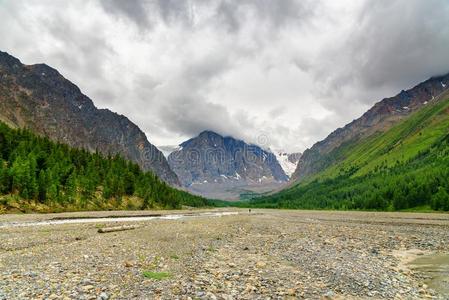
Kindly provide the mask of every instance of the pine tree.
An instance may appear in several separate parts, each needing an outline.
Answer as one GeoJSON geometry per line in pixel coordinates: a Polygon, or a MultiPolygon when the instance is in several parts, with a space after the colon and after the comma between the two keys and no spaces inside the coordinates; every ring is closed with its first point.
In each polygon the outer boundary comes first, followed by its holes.
{"type": "Polygon", "coordinates": [[[440,210],[449,211],[449,194],[443,187],[439,187],[437,193],[436,193],[432,196],[431,205],[432,203],[432,208],[436,210],[440,210]]]}

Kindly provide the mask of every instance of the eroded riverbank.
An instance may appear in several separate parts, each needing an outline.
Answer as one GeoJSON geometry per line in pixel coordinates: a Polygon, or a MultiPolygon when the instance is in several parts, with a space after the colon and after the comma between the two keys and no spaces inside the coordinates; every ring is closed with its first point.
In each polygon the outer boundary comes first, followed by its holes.
{"type": "MultiPolygon", "coordinates": [[[[449,215],[436,214],[339,212],[257,210],[251,214],[242,209],[238,215],[229,215],[218,218],[202,217],[178,219],[137,220],[138,228],[131,231],[97,234],[98,227],[120,224],[119,222],[65,224],[6,228],[0,228],[0,299],[90,299],[156,299],[190,298],[211,299],[304,299],[334,298],[339,299],[420,299],[424,298],[447,299],[443,291],[427,284],[422,271],[404,267],[398,251],[416,250],[425,253],[449,253],[449,215]],[[168,274],[166,278],[159,280],[148,278],[142,274],[146,271],[168,274]]],[[[1,222],[38,221],[32,216],[6,216],[1,222]]],[[[52,216],[36,216],[42,220],[51,220],[52,216]]]]}

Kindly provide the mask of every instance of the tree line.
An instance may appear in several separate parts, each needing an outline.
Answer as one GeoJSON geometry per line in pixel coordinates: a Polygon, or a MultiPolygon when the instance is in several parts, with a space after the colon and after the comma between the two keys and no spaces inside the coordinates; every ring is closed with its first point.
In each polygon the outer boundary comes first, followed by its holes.
{"type": "Polygon", "coordinates": [[[173,188],[160,180],[151,172],[143,172],[138,165],[126,160],[119,155],[105,156],[97,152],[91,153],[85,150],[72,148],[64,144],[52,142],[47,138],[38,136],[27,130],[13,129],[0,122],[0,195],[6,195],[10,197],[0,196],[0,205],[6,205],[11,198],[18,198],[24,201],[32,201],[52,207],[76,209],[97,208],[102,210],[106,207],[119,208],[141,209],[152,208],[178,208],[183,205],[192,206],[207,206],[207,200],[173,188]]]}
{"type": "Polygon", "coordinates": [[[363,176],[354,176],[354,170],[350,168],[333,178],[316,179],[310,182],[300,184],[271,196],[256,198],[248,202],[242,202],[237,205],[241,206],[279,208],[316,209],[344,209],[367,210],[402,210],[423,207],[434,210],[449,211],[449,133],[439,140],[430,148],[411,159],[402,163],[398,161],[394,166],[389,166],[386,162],[377,166],[374,170],[363,176]]]}

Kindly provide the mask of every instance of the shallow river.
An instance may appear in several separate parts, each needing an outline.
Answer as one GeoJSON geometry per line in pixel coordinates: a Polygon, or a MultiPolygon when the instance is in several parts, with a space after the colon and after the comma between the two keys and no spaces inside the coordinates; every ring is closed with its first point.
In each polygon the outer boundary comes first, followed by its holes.
{"type": "Polygon", "coordinates": [[[447,295],[449,298],[449,254],[434,254],[420,257],[410,263],[410,267],[414,270],[419,272],[424,275],[425,279],[425,283],[431,288],[443,295],[447,295]]]}
{"type": "Polygon", "coordinates": [[[72,218],[68,218],[60,219],[58,218],[40,221],[24,222],[8,222],[0,223],[0,228],[15,227],[39,226],[46,225],[76,224],[81,223],[99,223],[122,222],[133,222],[153,220],[173,220],[193,218],[200,217],[218,217],[232,215],[237,215],[239,212],[206,212],[202,213],[180,214],[155,215],[143,216],[126,216],[110,217],[112,216],[104,217],[96,217],[72,218]]]}

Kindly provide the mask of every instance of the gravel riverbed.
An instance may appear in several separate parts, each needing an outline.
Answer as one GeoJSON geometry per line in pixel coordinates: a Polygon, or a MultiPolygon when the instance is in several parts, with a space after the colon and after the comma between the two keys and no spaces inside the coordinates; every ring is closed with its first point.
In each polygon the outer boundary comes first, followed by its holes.
{"type": "MultiPolygon", "coordinates": [[[[255,210],[250,214],[245,210],[235,210],[240,214],[217,217],[202,216],[182,219],[161,219],[133,222],[138,228],[133,230],[101,234],[97,232],[99,227],[127,224],[118,222],[66,224],[0,228],[0,300],[19,299],[406,299],[449,299],[449,295],[428,286],[429,275],[409,267],[409,262],[417,257],[435,254],[449,253],[449,214],[443,214],[296,211],[255,210]],[[146,271],[156,274],[163,272],[167,277],[160,280],[143,276],[146,271]]],[[[0,215],[0,222],[32,222],[73,215],[67,214],[43,215],[0,215]]],[[[105,216],[108,212],[79,213],[75,216],[105,216]]],[[[132,215],[138,212],[114,212],[117,216],[125,214],[132,215]]]]}

